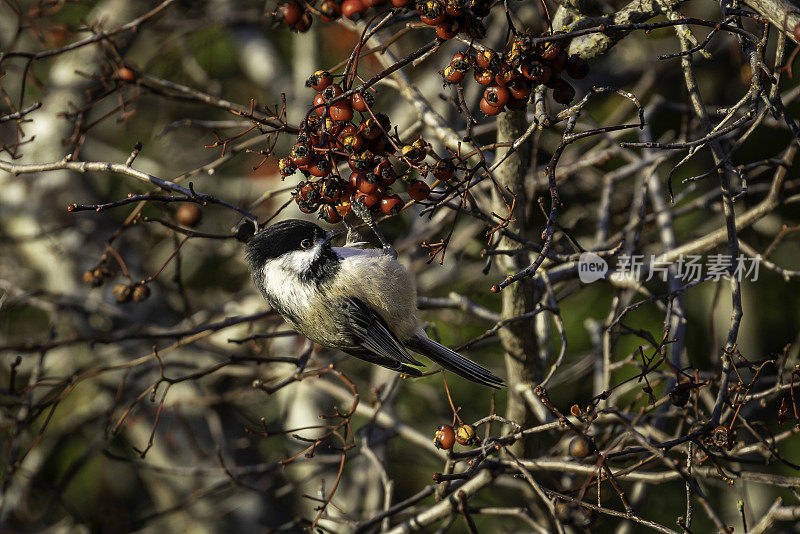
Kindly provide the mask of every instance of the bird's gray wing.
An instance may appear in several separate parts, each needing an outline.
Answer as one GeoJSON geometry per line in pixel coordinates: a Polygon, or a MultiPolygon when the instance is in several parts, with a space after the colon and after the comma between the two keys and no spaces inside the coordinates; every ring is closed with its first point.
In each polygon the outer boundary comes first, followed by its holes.
{"type": "Polygon", "coordinates": [[[425,366],[410,356],[401,342],[391,331],[382,317],[376,311],[363,301],[357,298],[342,299],[343,312],[347,322],[347,331],[351,334],[353,347],[346,350],[349,354],[382,366],[412,374],[420,374],[417,370],[406,366],[410,365],[425,366]]]}

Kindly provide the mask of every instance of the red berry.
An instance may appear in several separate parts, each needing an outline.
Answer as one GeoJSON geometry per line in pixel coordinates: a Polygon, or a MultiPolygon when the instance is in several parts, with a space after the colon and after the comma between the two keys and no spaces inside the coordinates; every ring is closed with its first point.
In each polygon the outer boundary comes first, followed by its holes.
{"type": "Polygon", "coordinates": [[[300,20],[294,27],[296,31],[303,33],[307,31],[311,27],[313,20],[312,15],[308,12],[303,12],[302,16],[300,20]]]}
{"type": "Polygon", "coordinates": [[[549,66],[554,73],[559,73],[565,69],[567,64],[568,57],[565,51],[561,50],[559,54],[554,59],[549,62],[549,66]]]}
{"type": "Polygon", "coordinates": [[[465,0],[445,0],[445,9],[448,14],[452,16],[459,16],[463,13],[465,4],[465,0]]]}
{"type": "Polygon", "coordinates": [[[352,208],[350,200],[344,200],[335,206],[336,210],[343,219],[349,212],[350,212],[352,208]]]}
{"type": "Polygon", "coordinates": [[[424,181],[420,180],[413,180],[408,186],[407,190],[409,195],[413,200],[420,201],[426,200],[428,197],[430,192],[430,188],[424,181]]]}
{"type": "Polygon", "coordinates": [[[375,192],[370,194],[366,194],[360,191],[357,191],[354,198],[356,202],[361,202],[366,208],[370,209],[378,203],[379,199],[379,195],[375,192]]]}
{"type": "MultiPolygon", "coordinates": [[[[379,183],[376,181],[367,181],[365,173],[359,173],[359,175],[356,179],[354,184],[358,191],[359,192],[365,194],[371,194],[376,192],[379,187],[379,183]]],[[[357,175],[353,172],[353,176],[357,175]]]]}
{"type": "Polygon", "coordinates": [[[384,159],[375,166],[372,175],[385,187],[389,187],[395,182],[397,175],[390,161],[384,159]]]}
{"type": "Polygon", "coordinates": [[[417,9],[419,13],[421,22],[428,25],[435,26],[445,21],[446,13],[443,4],[437,0],[428,0],[421,3],[417,4],[417,9]]]}
{"type": "Polygon", "coordinates": [[[456,52],[451,60],[450,64],[452,65],[456,63],[457,62],[465,60],[466,58],[465,54],[462,52],[456,52]]]}
{"type": "Polygon", "coordinates": [[[557,59],[558,55],[561,53],[562,49],[560,45],[556,43],[551,43],[546,44],[541,54],[541,58],[546,61],[551,61],[557,59]]]}
{"type": "Polygon", "coordinates": [[[455,442],[455,433],[453,427],[450,425],[441,425],[436,430],[433,442],[437,448],[448,450],[452,448],[455,442]]]}
{"type": "Polygon", "coordinates": [[[478,84],[487,86],[494,82],[495,78],[494,72],[488,69],[476,69],[473,75],[475,80],[478,84]]]}
{"type": "Polygon", "coordinates": [[[439,38],[444,41],[455,38],[461,30],[461,22],[457,19],[446,18],[445,20],[436,26],[436,33],[439,38]]]}
{"type": "Polygon", "coordinates": [[[331,22],[337,19],[341,16],[341,9],[339,5],[333,0],[323,0],[319,7],[320,15],[323,20],[327,22],[331,22]]]}
{"type": "Polygon", "coordinates": [[[279,160],[278,164],[279,172],[283,178],[290,176],[296,172],[297,168],[289,157],[284,157],[279,160]]]}
{"type": "Polygon", "coordinates": [[[343,0],[341,7],[341,11],[343,16],[353,21],[356,21],[360,20],[368,8],[362,0],[343,0]]]}
{"type": "Polygon", "coordinates": [[[291,0],[279,7],[279,10],[284,19],[285,24],[289,26],[295,26],[301,19],[304,11],[297,1],[291,0]]]}
{"type": "Polygon", "coordinates": [[[325,205],[320,213],[319,217],[325,220],[331,224],[336,224],[342,220],[342,216],[334,206],[330,205],[325,205]]]}
{"type": "Polygon", "coordinates": [[[353,109],[349,102],[345,100],[332,104],[329,111],[330,117],[334,120],[344,122],[348,122],[352,119],[354,114],[353,109]]]}
{"type": "Polygon", "coordinates": [[[314,98],[313,102],[314,110],[320,117],[324,116],[326,113],[326,102],[325,98],[322,93],[318,93],[314,98]]]}
{"type": "Polygon", "coordinates": [[[292,148],[290,152],[290,157],[293,164],[299,167],[307,165],[311,162],[312,156],[311,150],[308,145],[302,144],[295,144],[292,148]]]}
{"type": "Polygon", "coordinates": [[[452,159],[443,159],[437,162],[433,169],[433,174],[435,178],[442,180],[447,180],[451,179],[454,175],[455,168],[452,159]]]}
{"type": "Polygon", "coordinates": [[[337,202],[341,198],[342,192],[342,185],[336,180],[325,180],[320,185],[319,190],[321,198],[328,202],[337,202]]]}
{"type": "Polygon", "coordinates": [[[577,80],[585,78],[589,71],[589,66],[585,59],[577,55],[570,55],[566,64],[566,73],[572,78],[577,80]]]}
{"type": "Polygon", "coordinates": [[[315,158],[313,162],[309,164],[308,172],[312,175],[318,177],[322,177],[326,176],[330,174],[331,168],[331,164],[327,157],[321,156],[315,158]]]}
{"type": "Polygon", "coordinates": [[[477,52],[475,58],[476,63],[479,67],[483,69],[487,69],[491,67],[498,62],[498,58],[496,52],[490,49],[485,49],[477,52]]]}
{"type": "Polygon", "coordinates": [[[365,145],[365,141],[361,135],[357,133],[353,133],[348,135],[340,134],[339,139],[345,148],[354,152],[357,152],[363,149],[365,145]]]}
{"type": "Polygon", "coordinates": [[[116,299],[118,303],[123,303],[128,302],[132,299],[133,287],[129,285],[120,283],[113,286],[112,293],[116,299]]]}
{"type": "Polygon", "coordinates": [[[494,116],[498,114],[502,111],[502,107],[494,106],[487,102],[485,98],[482,98],[479,103],[480,108],[486,115],[490,116],[494,116]]]}
{"type": "Polygon", "coordinates": [[[510,97],[510,93],[508,89],[502,86],[489,86],[484,90],[483,98],[491,105],[497,107],[501,107],[507,103],[510,97]]]}
{"type": "Polygon", "coordinates": [[[451,64],[446,67],[442,72],[443,76],[447,82],[456,84],[460,83],[464,80],[465,76],[465,72],[459,71],[451,64]]]}
{"type": "Polygon", "coordinates": [[[353,108],[354,109],[361,112],[368,112],[368,108],[372,107],[374,104],[374,96],[370,93],[366,92],[364,93],[356,93],[350,97],[350,101],[353,108]]]}
{"type": "Polygon", "coordinates": [[[559,79],[553,87],[553,99],[558,103],[566,105],[570,103],[574,98],[576,93],[574,88],[566,81],[559,79]]]}
{"type": "Polygon", "coordinates": [[[467,424],[463,424],[458,427],[455,432],[455,438],[458,443],[462,445],[470,445],[475,441],[476,437],[475,430],[472,426],[467,424]]]}
{"type": "Polygon", "coordinates": [[[359,132],[366,138],[364,139],[373,140],[380,136],[382,132],[380,127],[375,119],[370,117],[361,122],[359,128],[359,132]]]}
{"type": "Polygon", "coordinates": [[[549,66],[538,63],[527,63],[522,65],[521,71],[523,76],[531,80],[535,84],[544,84],[548,82],[551,77],[552,72],[549,66]]]}
{"type": "Polygon", "coordinates": [[[326,88],[322,93],[325,99],[332,100],[339,96],[343,93],[343,90],[339,84],[332,84],[326,88]]]}
{"type": "Polygon", "coordinates": [[[517,78],[507,85],[507,88],[513,98],[520,100],[527,100],[530,95],[532,89],[530,81],[524,78],[517,78]]]}
{"type": "Polygon", "coordinates": [[[399,212],[402,208],[404,203],[399,195],[395,194],[394,195],[382,196],[380,200],[380,208],[383,213],[387,215],[393,215],[399,212]]]}
{"type": "Polygon", "coordinates": [[[117,75],[122,81],[129,82],[133,82],[135,79],[135,75],[134,71],[127,67],[122,66],[117,71],[117,75]]]}
{"type": "Polygon", "coordinates": [[[505,86],[511,82],[519,76],[516,70],[506,65],[501,65],[495,77],[495,82],[500,85],[505,86]]]}
{"type": "Polygon", "coordinates": [[[149,298],[151,291],[149,286],[142,284],[138,284],[133,288],[132,297],[135,302],[141,302],[149,298]]]}
{"type": "Polygon", "coordinates": [[[373,155],[371,151],[367,150],[360,153],[355,153],[351,154],[348,160],[348,164],[352,171],[359,171],[364,172],[370,170],[373,164],[373,155]]]}
{"type": "Polygon", "coordinates": [[[321,92],[333,83],[333,78],[330,72],[323,70],[318,70],[311,75],[305,83],[306,87],[311,87],[317,91],[321,92]]]}

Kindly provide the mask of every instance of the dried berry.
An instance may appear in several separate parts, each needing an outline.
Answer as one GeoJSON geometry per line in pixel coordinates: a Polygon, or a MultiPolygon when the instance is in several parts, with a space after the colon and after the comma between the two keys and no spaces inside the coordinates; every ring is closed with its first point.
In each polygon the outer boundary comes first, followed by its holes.
{"type": "Polygon", "coordinates": [[[107,271],[102,268],[96,268],[85,271],[83,275],[83,282],[92,287],[98,287],[103,284],[104,280],[107,275],[107,271]]]}
{"type": "Polygon", "coordinates": [[[113,294],[118,303],[125,303],[130,301],[132,297],[133,288],[129,285],[121,283],[114,285],[112,290],[112,294],[113,294]]]}
{"type": "Polygon", "coordinates": [[[456,429],[455,436],[457,442],[462,445],[470,445],[475,442],[477,438],[474,427],[468,424],[463,424],[456,429]]]}
{"type": "Polygon", "coordinates": [[[149,298],[151,291],[149,287],[145,284],[139,284],[134,287],[132,294],[133,301],[137,302],[141,302],[149,298]]]}
{"type": "Polygon", "coordinates": [[[576,436],[569,442],[569,454],[574,458],[583,458],[587,456],[591,453],[591,449],[587,438],[583,436],[576,436]]]}
{"type": "Polygon", "coordinates": [[[177,219],[180,224],[187,227],[193,227],[199,224],[202,219],[203,214],[200,208],[194,203],[182,203],[177,212],[177,219]]]}
{"type": "Polygon", "coordinates": [[[284,157],[279,160],[278,165],[279,172],[282,178],[282,179],[292,175],[296,172],[297,168],[289,157],[284,157]]]}

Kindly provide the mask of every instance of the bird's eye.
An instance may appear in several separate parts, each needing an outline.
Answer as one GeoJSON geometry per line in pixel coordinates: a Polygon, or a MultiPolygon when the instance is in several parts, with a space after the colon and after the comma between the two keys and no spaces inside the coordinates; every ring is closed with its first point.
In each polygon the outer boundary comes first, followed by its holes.
{"type": "Polygon", "coordinates": [[[310,239],[305,239],[301,241],[300,246],[304,249],[310,248],[312,244],[310,239]]]}

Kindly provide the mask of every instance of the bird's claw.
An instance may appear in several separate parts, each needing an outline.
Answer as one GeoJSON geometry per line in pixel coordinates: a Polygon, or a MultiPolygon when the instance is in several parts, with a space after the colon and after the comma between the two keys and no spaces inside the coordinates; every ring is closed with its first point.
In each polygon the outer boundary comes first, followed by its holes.
{"type": "MultiPolygon", "coordinates": [[[[384,254],[391,256],[395,260],[398,255],[392,246],[379,230],[368,208],[359,200],[353,197],[351,200],[352,211],[368,225],[381,243],[384,254]]],[[[349,232],[348,234],[348,241],[349,239],[349,232]]]]}

